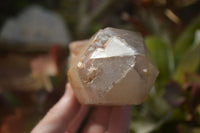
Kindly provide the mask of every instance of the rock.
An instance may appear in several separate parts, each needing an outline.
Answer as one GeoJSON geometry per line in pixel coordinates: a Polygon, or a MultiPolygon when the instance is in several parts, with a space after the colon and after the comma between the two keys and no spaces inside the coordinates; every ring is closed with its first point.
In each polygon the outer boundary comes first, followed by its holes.
{"type": "MultiPolygon", "coordinates": [[[[47,10],[39,6],[30,6],[21,13],[18,17],[7,20],[5,24],[4,24],[0,35],[1,39],[4,39],[9,41],[25,43],[27,44],[32,43],[54,44],[61,44],[66,45],[70,40],[69,34],[66,26],[65,23],[61,17],[61,16],[52,11],[47,10]]],[[[21,43],[16,43],[19,44],[21,43]]]]}
{"type": "Polygon", "coordinates": [[[154,83],[157,76],[158,72],[157,68],[152,64],[147,47],[144,43],[142,36],[138,33],[129,31],[112,28],[107,28],[98,31],[80,51],[80,53],[75,58],[72,63],[68,73],[69,80],[80,103],[84,104],[103,105],[125,105],[138,104],[142,103],[147,96],[154,83]]]}
{"type": "Polygon", "coordinates": [[[68,60],[68,65],[69,67],[72,63],[72,62],[77,55],[81,52],[81,48],[82,50],[85,45],[86,47],[86,44],[90,41],[88,40],[82,40],[80,41],[76,41],[72,42],[69,44],[70,56],[68,60]]]}

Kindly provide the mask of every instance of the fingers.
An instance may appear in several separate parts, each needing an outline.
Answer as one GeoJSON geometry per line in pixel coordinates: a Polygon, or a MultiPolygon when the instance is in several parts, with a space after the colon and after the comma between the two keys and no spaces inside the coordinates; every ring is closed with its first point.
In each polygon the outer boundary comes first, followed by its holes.
{"type": "Polygon", "coordinates": [[[129,131],[129,127],[131,120],[131,106],[126,106],[124,107],[113,107],[110,117],[108,131],[107,129],[107,133],[127,133],[129,131]]]}
{"type": "Polygon", "coordinates": [[[87,115],[88,111],[89,113],[90,106],[82,105],[78,113],[72,121],[67,128],[67,129],[66,133],[77,133],[79,128],[81,125],[83,121],[87,115]]]}
{"type": "Polygon", "coordinates": [[[67,89],[64,95],[63,96],[56,105],[52,108],[50,110],[46,115],[40,122],[33,130],[32,133],[53,133],[64,132],[72,119],[73,119],[78,112],[80,108],[80,104],[78,102],[75,97],[72,89],[70,85],[68,83],[67,88],[67,89]]]}
{"type": "Polygon", "coordinates": [[[100,106],[95,108],[94,109],[88,121],[88,122],[83,130],[83,133],[105,133],[105,130],[106,132],[108,126],[109,118],[111,111],[111,107],[100,106]]]}
{"type": "MultiPolygon", "coordinates": [[[[46,132],[53,133],[68,131],[66,132],[73,133],[78,132],[78,130],[88,112],[90,107],[85,105],[81,106],[78,102],[75,97],[72,89],[70,85],[68,83],[67,88],[67,90],[63,96],[59,101],[47,114],[33,130],[32,133],[42,133],[46,132]]],[[[83,133],[124,133],[128,132],[129,128],[131,113],[131,106],[121,107],[120,107],[98,106],[100,107],[95,107],[86,125],[83,130],[83,133]]]]}

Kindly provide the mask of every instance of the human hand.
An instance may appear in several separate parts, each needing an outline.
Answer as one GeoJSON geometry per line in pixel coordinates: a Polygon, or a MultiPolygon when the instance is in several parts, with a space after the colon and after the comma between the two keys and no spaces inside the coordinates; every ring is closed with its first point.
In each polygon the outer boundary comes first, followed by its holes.
{"type": "Polygon", "coordinates": [[[81,105],[77,100],[70,85],[71,84],[67,84],[65,93],[62,97],[58,102],[58,103],[53,106],[46,115],[36,126],[32,131],[31,133],[75,133],[79,132],[84,133],[127,133],[129,130],[129,126],[131,118],[131,106],[98,106],[92,107],[88,105],[81,105]]]}

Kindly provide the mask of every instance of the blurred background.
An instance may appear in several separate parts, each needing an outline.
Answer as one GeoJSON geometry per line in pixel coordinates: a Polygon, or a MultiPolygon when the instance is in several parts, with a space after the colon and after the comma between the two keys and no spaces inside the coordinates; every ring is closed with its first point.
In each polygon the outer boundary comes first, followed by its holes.
{"type": "Polygon", "coordinates": [[[136,31],[140,32],[144,37],[145,41],[160,72],[159,76],[146,101],[142,105],[133,106],[132,113],[131,133],[200,133],[200,0],[42,0],[22,0],[18,1],[14,0],[4,0],[0,2],[0,133],[28,133],[50,108],[56,103],[63,93],[67,79],[67,60],[69,53],[68,47],[70,42],[76,40],[87,39],[101,28],[112,27],[136,31]]]}

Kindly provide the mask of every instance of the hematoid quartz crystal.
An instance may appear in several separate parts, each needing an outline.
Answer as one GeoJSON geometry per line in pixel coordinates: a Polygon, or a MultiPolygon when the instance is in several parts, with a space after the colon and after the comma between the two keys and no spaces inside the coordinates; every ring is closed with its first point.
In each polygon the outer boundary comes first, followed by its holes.
{"type": "Polygon", "coordinates": [[[106,28],[99,31],[93,36],[88,40],[74,42],[70,44],[70,49],[71,53],[70,60],[70,67],[68,72],[68,76],[69,80],[79,102],[83,104],[102,105],[126,105],[139,104],[143,102],[147,96],[154,83],[159,72],[155,66],[152,62],[149,52],[144,42],[143,37],[139,33],[130,31],[113,28],[106,28]]]}

